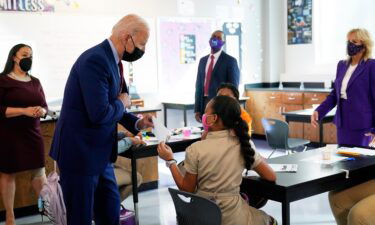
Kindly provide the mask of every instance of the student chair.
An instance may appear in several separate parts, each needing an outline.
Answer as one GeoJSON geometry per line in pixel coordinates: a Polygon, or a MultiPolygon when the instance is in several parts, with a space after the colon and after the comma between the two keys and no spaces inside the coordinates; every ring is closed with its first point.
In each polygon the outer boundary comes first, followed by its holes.
{"type": "Polygon", "coordinates": [[[269,146],[273,149],[272,153],[268,157],[269,159],[276,150],[277,149],[281,149],[285,150],[287,154],[294,152],[291,150],[301,146],[304,146],[304,152],[307,148],[307,146],[305,146],[311,142],[309,140],[294,138],[289,138],[289,127],[287,123],[283,121],[275,119],[266,118],[262,118],[262,124],[266,134],[266,138],[269,146]]]}
{"type": "Polygon", "coordinates": [[[180,225],[221,225],[221,211],[217,204],[210,200],[191,193],[185,192],[170,188],[168,188],[170,194],[173,200],[176,212],[177,218],[177,224],[180,225]]]}

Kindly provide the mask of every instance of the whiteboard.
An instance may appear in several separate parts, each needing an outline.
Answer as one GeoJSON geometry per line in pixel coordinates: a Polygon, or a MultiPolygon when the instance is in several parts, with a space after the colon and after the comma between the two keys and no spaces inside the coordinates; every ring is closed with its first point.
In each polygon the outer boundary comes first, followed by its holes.
{"type": "MultiPolygon", "coordinates": [[[[65,86],[71,67],[81,53],[87,49],[102,42],[102,41],[110,36],[112,27],[122,16],[114,15],[87,15],[67,13],[45,13],[41,14],[35,13],[0,13],[0,68],[3,69],[8,54],[11,47],[19,43],[29,44],[33,49],[33,66],[31,74],[37,77],[41,80],[47,99],[52,100],[62,98],[65,86]]],[[[139,84],[138,92],[147,92],[149,89],[156,90],[157,84],[157,68],[155,32],[154,27],[155,22],[151,19],[146,19],[149,23],[151,31],[150,42],[147,46],[147,51],[143,58],[138,62],[134,63],[134,81],[136,85],[139,84]],[[147,84],[143,85],[144,76],[148,80],[147,84]]]]}

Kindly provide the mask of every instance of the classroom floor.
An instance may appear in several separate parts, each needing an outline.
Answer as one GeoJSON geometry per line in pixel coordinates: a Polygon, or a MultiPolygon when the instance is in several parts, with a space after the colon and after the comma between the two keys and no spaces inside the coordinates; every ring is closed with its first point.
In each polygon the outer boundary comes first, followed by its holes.
{"type": "MultiPolygon", "coordinates": [[[[168,187],[176,187],[169,171],[162,160],[159,160],[159,189],[155,190],[147,191],[140,193],[139,198],[140,224],[143,225],[175,225],[176,223],[174,207],[168,192],[168,187]]],[[[326,193],[291,203],[291,224],[296,225],[332,225],[336,224],[330,210],[326,193]]],[[[279,222],[281,225],[281,204],[273,201],[269,201],[262,209],[269,214],[274,216],[279,222]]],[[[28,225],[51,224],[47,222],[42,223],[41,217],[37,215],[17,219],[17,225],[28,225]]],[[[263,157],[268,157],[271,151],[264,140],[254,140],[257,149],[263,157]]],[[[132,197],[130,197],[124,201],[125,208],[133,209],[132,197]]],[[[175,155],[176,159],[180,161],[185,157],[183,152],[175,155]]],[[[285,154],[282,152],[275,152],[272,157],[276,157],[285,154]]],[[[0,225],[5,224],[2,221],[0,225]]]]}

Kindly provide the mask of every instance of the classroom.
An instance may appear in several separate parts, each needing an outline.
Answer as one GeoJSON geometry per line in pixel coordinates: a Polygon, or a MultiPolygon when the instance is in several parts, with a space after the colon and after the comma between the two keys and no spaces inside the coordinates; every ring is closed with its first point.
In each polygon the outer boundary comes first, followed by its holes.
{"type": "Polygon", "coordinates": [[[375,33],[375,1],[368,0],[138,0],[0,0],[0,225],[36,225],[40,224],[75,225],[246,225],[375,225],[375,63],[373,52],[375,33]]]}

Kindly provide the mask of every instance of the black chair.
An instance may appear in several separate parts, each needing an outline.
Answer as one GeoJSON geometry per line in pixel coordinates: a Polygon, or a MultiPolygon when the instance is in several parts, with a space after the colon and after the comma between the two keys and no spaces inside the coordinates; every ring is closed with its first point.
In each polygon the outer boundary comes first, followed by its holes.
{"type": "Polygon", "coordinates": [[[266,134],[266,138],[269,146],[273,149],[273,152],[269,155],[269,159],[275,151],[277,149],[281,149],[285,150],[287,154],[294,152],[291,150],[301,146],[305,147],[303,151],[307,150],[307,146],[305,146],[311,142],[309,140],[294,138],[289,138],[289,127],[287,123],[283,121],[275,119],[263,118],[262,119],[262,124],[266,134]]]}
{"type": "Polygon", "coordinates": [[[177,217],[177,221],[178,225],[221,225],[221,211],[216,203],[208,199],[199,196],[194,194],[181,191],[175,189],[169,188],[169,191],[174,203],[177,217]]]}

